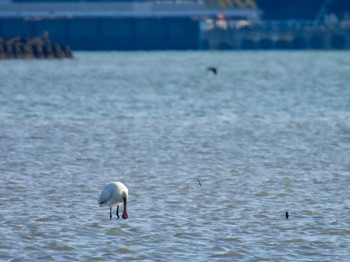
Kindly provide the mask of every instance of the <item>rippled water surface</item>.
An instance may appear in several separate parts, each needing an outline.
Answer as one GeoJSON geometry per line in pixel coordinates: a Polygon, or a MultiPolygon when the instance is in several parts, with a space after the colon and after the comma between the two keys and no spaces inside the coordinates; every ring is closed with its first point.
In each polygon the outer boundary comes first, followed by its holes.
{"type": "Polygon", "coordinates": [[[113,53],[75,53],[74,60],[16,60],[0,61],[0,236],[0,258],[5,261],[113,261],[117,260],[187,261],[346,261],[350,254],[350,54],[341,52],[159,52],[113,53]],[[129,189],[129,219],[109,220],[109,207],[98,207],[97,198],[105,182],[122,180],[129,189]],[[216,76],[205,70],[209,66],[217,66],[219,71],[216,76]],[[290,215],[289,219],[284,218],[287,210],[290,215]]]}

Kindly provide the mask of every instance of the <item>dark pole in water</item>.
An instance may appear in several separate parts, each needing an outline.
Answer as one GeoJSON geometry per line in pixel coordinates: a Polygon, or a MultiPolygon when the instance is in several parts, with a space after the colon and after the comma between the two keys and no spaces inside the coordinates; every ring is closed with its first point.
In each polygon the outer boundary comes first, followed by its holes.
{"type": "Polygon", "coordinates": [[[288,219],[289,218],[289,214],[287,210],[285,213],[286,219],[288,219]]]}

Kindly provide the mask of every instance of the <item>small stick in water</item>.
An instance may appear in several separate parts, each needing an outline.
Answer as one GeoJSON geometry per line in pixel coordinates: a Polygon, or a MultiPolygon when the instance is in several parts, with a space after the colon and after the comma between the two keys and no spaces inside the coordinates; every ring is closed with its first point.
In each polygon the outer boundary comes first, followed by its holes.
{"type": "Polygon", "coordinates": [[[288,219],[289,218],[289,214],[287,210],[285,213],[286,219],[288,219]]]}

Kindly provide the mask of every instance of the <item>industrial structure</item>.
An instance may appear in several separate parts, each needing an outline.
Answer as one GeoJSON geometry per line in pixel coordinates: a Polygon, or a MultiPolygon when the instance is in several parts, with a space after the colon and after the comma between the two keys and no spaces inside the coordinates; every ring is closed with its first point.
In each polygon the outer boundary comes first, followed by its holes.
{"type": "Polygon", "coordinates": [[[0,38],[8,39],[14,36],[23,38],[27,37],[48,36],[51,41],[59,45],[68,45],[74,50],[182,50],[219,49],[224,50],[261,49],[350,49],[350,25],[347,12],[350,8],[344,1],[330,0],[295,0],[291,1],[283,0],[142,0],[87,0],[83,1],[73,0],[0,0],[0,38]]]}

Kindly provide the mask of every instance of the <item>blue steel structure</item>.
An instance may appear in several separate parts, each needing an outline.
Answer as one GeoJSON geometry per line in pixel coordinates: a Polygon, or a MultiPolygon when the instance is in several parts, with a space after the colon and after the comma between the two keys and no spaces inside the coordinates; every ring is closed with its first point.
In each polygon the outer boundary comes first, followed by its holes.
{"type": "Polygon", "coordinates": [[[209,18],[223,17],[233,19],[259,19],[260,11],[254,7],[246,8],[231,6],[223,8],[219,6],[211,6],[202,1],[130,1],[126,2],[116,1],[104,1],[84,2],[72,1],[46,2],[42,1],[29,3],[22,1],[11,2],[1,0],[0,5],[0,37],[9,37],[13,35],[22,37],[48,34],[52,41],[59,44],[67,44],[74,50],[164,50],[173,49],[177,50],[198,49],[200,45],[200,21],[209,18]]]}

